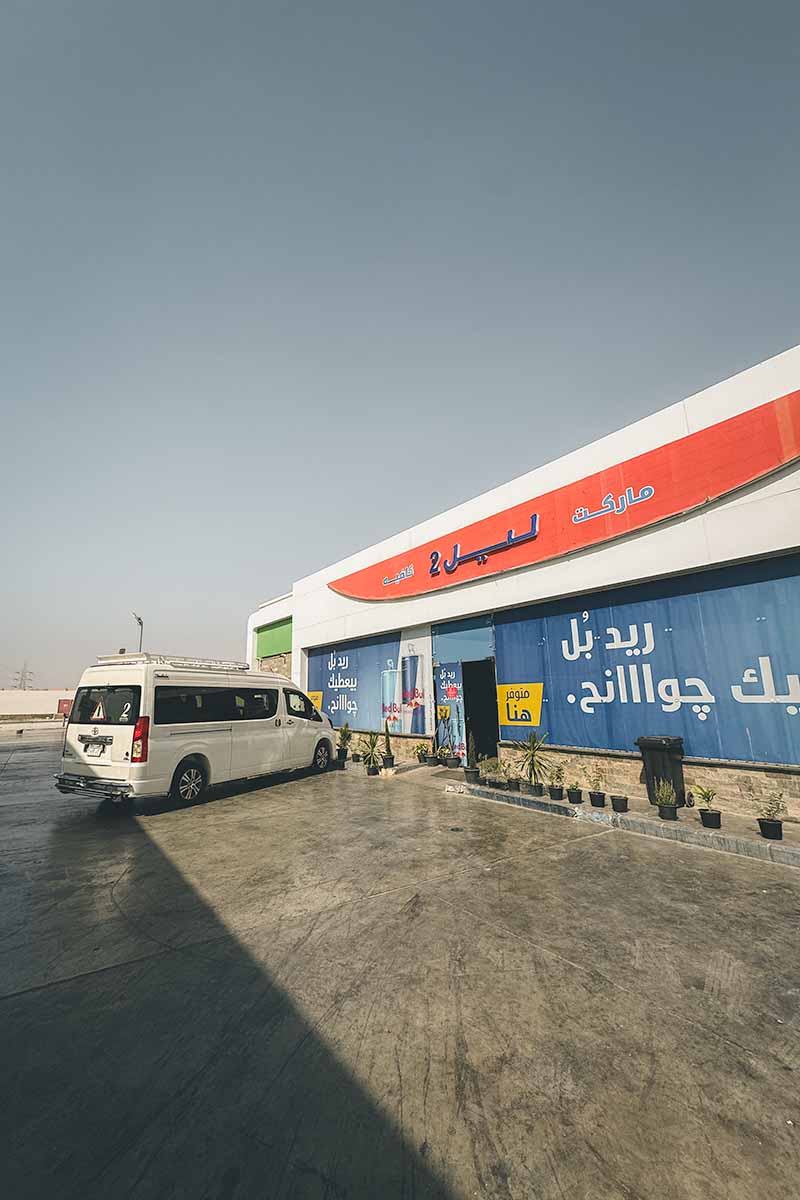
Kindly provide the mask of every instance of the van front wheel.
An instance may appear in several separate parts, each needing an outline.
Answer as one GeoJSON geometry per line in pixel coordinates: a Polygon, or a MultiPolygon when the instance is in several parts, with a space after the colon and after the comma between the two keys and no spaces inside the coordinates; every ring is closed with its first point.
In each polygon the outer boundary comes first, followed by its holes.
{"type": "Polygon", "coordinates": [[[175,800],[185,804],[195,803],[201,799],[207,787],[207,775],[202,763],[194,759],[187,759],[179,765],[174,775],[170,794],[175,800]]]}
{"type": "Polygon", "coordinates": [[[319,772],[323,772],[327,770],[330,764],[331,754],[329,744],[325,741],[321,741],[316,748],[313,761],[313,768],[319,772]]]}

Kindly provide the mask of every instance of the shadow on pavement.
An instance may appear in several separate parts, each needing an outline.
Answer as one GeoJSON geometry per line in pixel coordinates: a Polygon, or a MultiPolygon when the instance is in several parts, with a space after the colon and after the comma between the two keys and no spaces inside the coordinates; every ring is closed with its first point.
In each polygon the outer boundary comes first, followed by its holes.
{"type": "MultiPolygon", "coordinates": [[[[63,888],[63,909],[48,913],[48,943],[32,921],[29,949],[43,984],[16,991],[1,1002],[5,1100],[0,1125],[6,1148],[2,1172],[5,1194],[15,1200],[94,1197],[281,1198],[436,1197],[447,1200],[455,1195],[426,1160],[427,1148],[408,1145],[396,1123],[339,1059],[323,1032],[346,996],[311,980],[305,1012],[236,939],[135,820],[103,810],[66,813],[51,828],[47,881],[86,880],[63,888]]],[[[285,952],[276,966],[289,964],[308,936],[305,924],[284,938],[285,952]]]]}

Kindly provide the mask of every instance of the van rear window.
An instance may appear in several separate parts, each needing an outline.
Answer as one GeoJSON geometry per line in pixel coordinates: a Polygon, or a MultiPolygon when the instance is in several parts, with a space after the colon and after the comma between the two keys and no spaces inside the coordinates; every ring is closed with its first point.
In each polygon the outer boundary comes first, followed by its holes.
{"type": "Polygon", "coordinates": [[[141,687],[128,685],[110,685],[79,688],[74,699],[70,716],[70,724],[124,725],[134,724],[139,716],[141,693],[141,687]]]}

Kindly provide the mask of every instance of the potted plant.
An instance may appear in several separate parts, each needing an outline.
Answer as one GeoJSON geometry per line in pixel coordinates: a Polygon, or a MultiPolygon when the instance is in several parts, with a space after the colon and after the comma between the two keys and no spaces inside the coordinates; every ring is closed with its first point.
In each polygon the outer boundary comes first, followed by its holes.
{"type": "Polygon", "coordinates": [[[419,763],[424,763],[424,762],[429,751],[429,745],[425,742],[419,742],[414,747],[413,752],[419,763]]]}
{"type": "Polygon", "coordinates": [[[367,734],[362,743],[362,749],[363,759],[366,769],[367,776],[375,776],[379,774],[379,765],[381,756],[379,751],[380,735],[376,732],[372,732],[367,734]]]}
{"type": "Polygon", "coordinates": [[[446,765],[448,759],[452,754],[452,749],[449,741],[444,741],[438,746],[436,753],[438,760],[441,765],[446,765]]]}
{"type": "Polygon", "coordinates": [[[347,758],[349,745],[352,738],[352,733],[347,722],[345,722],[339,731],[337,753],[337,762],[343,766],[347,758]]]}
{"type": "Polygon", "coordinates": [[[467,765],[464,769],[465,782],[474,784],[478,783],[480,774],[477,764],[474,735],[470,732],[468,736],[467,747],[467,765]]]}
{"type": "Polygon", "coordinates": [[[583,802],[582,791],[579,781],[575,781],[568,786],[567,793],[569,802],[573,804],[578,804],[583,802]]]}
{"type": "Polygon", "coordinates": [[[716,791],[712,788],[700,785],[696,785],[694,789],[698,803],[698,807],[701,823],[705,828],[719,829],[721,825],[721,814],[720,810],[712,808],[711,804],[716,795],[716,791]]]}
{"type": "Polygon", "coordinates": [[[426,751],[425,758],[425,762],[427,766],[432,767],[438,766],[442,762],[439,752],[435,746],[434,746],[426,751]]]}
{"type": "Polygon", "coordinates": [[[450,753],[447,755],[445,764],[448,769],[456,769],[461,767],[461,758],[451,749],[450,753]]]}
{"type": "Polygon", "coordinates": [[[605,807],[605,794],[602,788],[603,780],[599,771],[595,769],[589,778],[589,794],[590,804],[595,807],[605,807]]]}
{"type": "Polygon", "coordinates": [[[503,774],[501,765],[496,757],[483,759],[482,768],[482,774],[487,786],[497,789],[505,790],[507,782],[503,774]]]}
{"type": "Polygon", "coordinates": [[[611,795],[610,798],[613,811],[617,813],[626,813],[628,810],[628,797],[624,795],[611,795]]]}
{"type": "Polygon", "coordinates": [[[761,836],[766,839],[773,840],[782,840],[782,831],[783,825],[782,816],[786,811],[786,806],[782,799],[782,793],[777,793],[764,802],[760,807],[761,815],[758,820],[761,836]]]}
{"type": "Polygon", "coordinates": [[[351,754],[351,761],[355,764],[361,763],[363,759],[362,751],[358,750],[354,750],[351,754]]]}
{"type": "Polygon", "coordinates": [[[550,781],[548,789],[550,799],[556,802],[563,802],[564,794],[564,768],[562,764],[557,764],[550,773],[550,781]]]}
{"type": "Polygon", "coordinates": [[[541,796],[543,792],[543,786],[544,780],[547,776],[547,761],[543,748],[547,737],[546,733],[539,737],[532,731],[527,740],[515,743],[521,754],[518,760],[519,769],[527,781],[526,790],[530,793],[541,796]]]}
{"type": "Polygon", "coordinates": [[[656,802],[659,810],[659,817],[664,820],[677,820],[677,800],[674,786],[671,781],[660,778],[656,778],[655,785],[656,802]]]}
{"type": "Polygon", "coordinates": [[[384,748],[382,756],[382,764],[385,769],[394,768],[394,757],[392,751],[389,731],[388,720],[386,720],[384,730],[384,748]]]}

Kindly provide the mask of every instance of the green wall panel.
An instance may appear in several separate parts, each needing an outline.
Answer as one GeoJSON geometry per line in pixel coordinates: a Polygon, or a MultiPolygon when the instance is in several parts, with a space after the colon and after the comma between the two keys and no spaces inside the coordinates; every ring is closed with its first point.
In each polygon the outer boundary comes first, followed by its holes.
{"type": "Polygon", "coordinates": [[[291,651],[292,641],[292,618],[287,618],[256,630],[256,657],[261,658],[281,653],[287,653],[291,651]]]}

